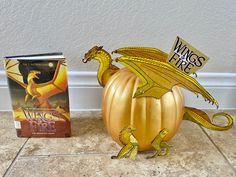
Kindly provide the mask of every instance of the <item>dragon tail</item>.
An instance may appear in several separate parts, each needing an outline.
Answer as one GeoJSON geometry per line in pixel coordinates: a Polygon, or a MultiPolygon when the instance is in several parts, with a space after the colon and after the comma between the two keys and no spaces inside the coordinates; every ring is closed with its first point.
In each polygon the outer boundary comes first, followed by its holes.
{"type": "Polygon", "coordinates": [[[209,117],[204,111],[194,108],[189,107],[185,107],[185,111],[183,119],[186,120],[188,120],[198,124],[199,125],[204,127],[208,129],[219,131],[223,131],[232,128],[233,124],[233,119],[229,114],[222,112],[217,113],[213,115],[212,119],[213,119],[217,117],[222,116],[226,118],[227,120],[227,125],[223,126],[217,125],[213,123],[212,122],[209,117]]]}

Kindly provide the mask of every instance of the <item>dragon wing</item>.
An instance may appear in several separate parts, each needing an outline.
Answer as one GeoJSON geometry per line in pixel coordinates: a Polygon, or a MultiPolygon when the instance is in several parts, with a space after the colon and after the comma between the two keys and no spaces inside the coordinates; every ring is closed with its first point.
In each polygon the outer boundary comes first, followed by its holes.
{"type": "Polygon", "coordinates": [[[165,62],[166,62],[168,55],[168,54],[156,48],[142,47],[126,47],[124,48],[120,48],[112,52],[113,53],[117,53],[126,56],[130,56],[146,58],[160,61],[165,62]]]}
{"type": "Polygon", "coordinates": [[[68,87],[67,78],[67,66],[64,60],[63,60],[58,61],[58,62],[54,76],[52,80],[48,82],[40,84],[37,84],[36,89],[39,94],[40,92],[41,98],[45,98],[45,99],[62,92],[65,92],[68,87]]]}
{"type": "Polygon", "coordinates": [[[16,82],[24,88],[26,88],[27,84],[24,83],[23,77],[19,70],[19,61],[10,59],[5,59],[4,62],[4,66],[6,71],[7,77],[16,82]]]}
{"type": "Polygon", "coordinates": [[[174,67],[167,63],[145,58],[124,56],[116,59],[115,61],[119,62],[127,67],[133,71],[136,75],[140,77],[141,81],[142,81],[135,94],[134,97],[150,96],[155,98],[160,99],[162,95],[170,91],[174,85],[178,85],[196,94],[200,94],[207,100],[218,107],[218,102],[198,83],[195,79],[181,71],[174,68],[174,67]]]}

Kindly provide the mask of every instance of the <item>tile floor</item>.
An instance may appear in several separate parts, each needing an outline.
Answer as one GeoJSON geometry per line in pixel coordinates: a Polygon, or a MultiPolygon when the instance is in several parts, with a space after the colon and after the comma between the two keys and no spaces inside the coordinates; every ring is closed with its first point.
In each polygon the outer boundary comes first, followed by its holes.
{"type": "MultiPolygon", "coordinates": [[[[64,177],[79,176],[84,177],[89,176],[99,176],[103,177],[110,176],[133,176],[159,176],[163,177],[168,176],[185,176],[208,177],[206,176],[219,177],[236,176],[236,125],[231,130],[223,132],[218,132],[204,129],[193,123],[186,121],[183,122],[177,134],[169,143],[172,147],[170,156],[164,157],[159,157],[155,159],[148,160],[144,158],[151,152],[140,153],[135,160],[131,160],[125,159],[112,161],[110,157],[118,152],[120,147],[108,136],[104,128],[100,113],[98,112],[72,112],[72,138],[17,138],[10,112],[0,112],[0,176],[25,177],[31,176],[38,177],[44,177],[51,176],[64,177]]],[[[232,115],[236,118],[236,111],[228,111],[232,115]]],[[[207,112],[212,115],[212,110],[207,112]]]]}

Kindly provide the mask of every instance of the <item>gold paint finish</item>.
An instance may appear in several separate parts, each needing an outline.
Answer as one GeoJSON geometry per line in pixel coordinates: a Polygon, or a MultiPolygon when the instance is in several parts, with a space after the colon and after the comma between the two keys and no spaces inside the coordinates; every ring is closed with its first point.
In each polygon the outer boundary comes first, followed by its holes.
{"type": "Polygon", "coordinates": [[[138,87],[140,80],[136,75],[126,68],[119,71],[112,76],[109,80],[104,89],[102,111],[103,109],[103,119],[108,132],[117,143],[122,144],[119,140],[119,135],[121,131],[124,127],[131,126],[136,128],[134,134],[138,141],[140,151],[148,150],[152,149],[151,143],[153,140],[164,127],[169,130],[169,134],[165,137],[164,141],[170,140],[175,134],[179,127],[183,117],[184,111],[184,100],[183,95],[179,87],[173,87],[172,91],[167,93],[163,95],[161,99],[157,99],[152,97],[145,97],[133,98],[134,95],[138,87]]]}

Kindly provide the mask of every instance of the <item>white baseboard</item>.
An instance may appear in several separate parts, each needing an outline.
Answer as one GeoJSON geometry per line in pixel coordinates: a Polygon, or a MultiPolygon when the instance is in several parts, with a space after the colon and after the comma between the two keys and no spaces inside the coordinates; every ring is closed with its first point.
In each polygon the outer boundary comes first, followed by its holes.
{"type": "MultiPolygon", "coordinates": [[[[78,110],[82,111],[93,110],[101,110],[101,105],[102,89],[99,85],[97,81],[97,77],[96,72],[82,72],[71,71],[69,74],[69,86],[70,104],[71,110],[78,110]]],[[[197,79],[212,95],[219,103],[221,109],[236,109],[236,73],[199,73],[197,79]]],[[[0,70],[0,110],[11,110],[11,103],[9,95],[5,72],[0,70]]],[[[200,95],[198,99],[194,94],[187,91],[186,90],[185,95],[186,105],[199,108],[206,109],[215,109],[215,107],[205,102],[200,95]]]]}

